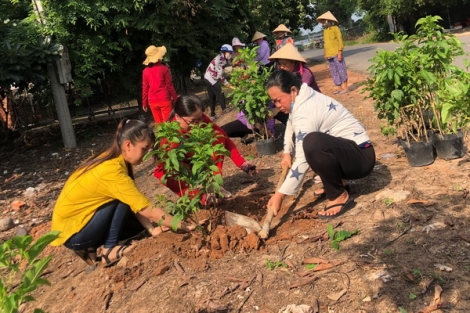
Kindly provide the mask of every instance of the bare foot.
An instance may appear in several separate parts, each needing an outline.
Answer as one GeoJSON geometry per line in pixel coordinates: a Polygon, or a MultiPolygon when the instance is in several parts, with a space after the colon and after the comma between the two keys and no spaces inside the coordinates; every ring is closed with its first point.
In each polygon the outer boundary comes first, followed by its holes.
{"type": "Polygon", "coordinates": [[[344,191],[339,197],[335,199],[330,201],[330,200],[327,201],[326,208],[328,207],[335,206],[330,209],[323,211],[318,212],[318,215],[327,216],[332,216],[337,214],[341,211],[342,207],[342,206],[338,204],[345,204],[349,199],[349,195],[347,191],[344,191]]]}

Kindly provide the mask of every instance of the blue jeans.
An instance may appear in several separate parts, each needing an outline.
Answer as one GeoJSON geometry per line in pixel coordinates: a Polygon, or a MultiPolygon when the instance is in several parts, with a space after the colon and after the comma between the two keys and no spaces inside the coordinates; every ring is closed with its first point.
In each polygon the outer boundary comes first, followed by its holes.
{"type": "Polygon", "coordinates": [[[89,222],[77,233],[71,236],[64,244],[67,248],[74,250],[84,250],[90,248],[97,248],[102,245],[107,249],[111,248],[117,245],[119,241],[136,235],[143,231],[144,227],[140,224],[128,205],[116,200],[114,200],[99,207],[89,222]]]}

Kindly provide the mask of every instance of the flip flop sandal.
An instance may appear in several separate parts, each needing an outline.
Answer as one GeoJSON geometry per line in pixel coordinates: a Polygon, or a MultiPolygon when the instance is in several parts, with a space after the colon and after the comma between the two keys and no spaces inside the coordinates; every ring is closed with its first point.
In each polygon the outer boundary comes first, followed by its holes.
{"type": "Polygon", "coordinates": [[[353,198],[349,198],[345,203],[335,204],[324,208],[323,211],[326,211],[332,208],[336,207],[341,206],[341,210],[337,213],[333,215],[321,215],[317,214],[317,216],[319,219],[323,219],[327,220],[330,219],[335,218],[342,215],[351,209],[355,206],[355,203],[353,198]]]}
{"type": "MultiPolygon", "coordinates": [[[[325,191],[321,193],[316,193],[314,190],[314,196],[319,197],[317,198],[322,197],[326,197],[326,193],[325,191]]],[[[344,188],[348,193],[349,195],[350,191],[350,185],[348,184],[343,186],[344,188]]]]}
{"type": "Polygon", "coordinates": [[[116,259],[112,260],[109,258],[109,254],[118,246],[116,246],[107,250],[106,254],[103,254],[102,257],[105,261],[106,265],[105,263],[104,268],[107,268],[112,266],[116,264],[121,260],[124,255],[124,253],[125,249],[129,247],[128,245],[120,245],[116,252],[116,259]]]}
{"type": "Polygon", "coordinates": [[[89,265],[94,265],[98,260],[97,253],[97,249],[91,247],[83,250],[73,250],[77,256],[78,256],[89,265]]]}

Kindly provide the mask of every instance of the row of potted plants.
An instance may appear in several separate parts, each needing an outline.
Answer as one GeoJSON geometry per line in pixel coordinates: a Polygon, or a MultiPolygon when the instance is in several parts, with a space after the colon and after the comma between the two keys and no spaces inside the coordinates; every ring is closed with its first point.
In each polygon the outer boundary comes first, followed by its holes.
{"type": "Polygon", "coordinates": [[[370,74],[364,90],[369,92],[367,97],[374,99],[374,106],[379,118],[385,121],[381,131],[386,135],[397,135],[403,146],[409,162],[411,166],[422,166],[434,162],[433,146],[435,146],[438,156],[445,159],[462,157],[464,153],[462,132],[468,124],[470,117],[470,76],[467,65],[465,70],[453,64],[456,58],[465,54],[462,44],[454,35],[446,33],[439,23],[442,19],[438,16],[428,16],[418,20],[416,25],[417,31],[415,35],[395,34],[395,41],[400,46],[394,51],[378,51],[371,61],[373,65],[369,68],[370,74]]]}

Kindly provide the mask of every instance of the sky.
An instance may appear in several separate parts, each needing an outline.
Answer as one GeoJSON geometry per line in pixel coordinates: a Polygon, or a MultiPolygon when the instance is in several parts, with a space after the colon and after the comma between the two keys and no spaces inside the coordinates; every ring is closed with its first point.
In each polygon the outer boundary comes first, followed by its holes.
{"type": "MultiPolygon", "coordinates": [[[[360,15],[359,15],[355,13],[351,16],[351,20],[356,21],[363,18],[364,17],[364,13],[360,15]]],[[[313,33],[320,32],[322,30],[322,26],[321,24],[317,24],[312,31],[309,31],[309,33],[313,33]]],[[[307,31],[304,29],[300,29],[302,34],[305,35],[307,34],[307,31]]]]}

